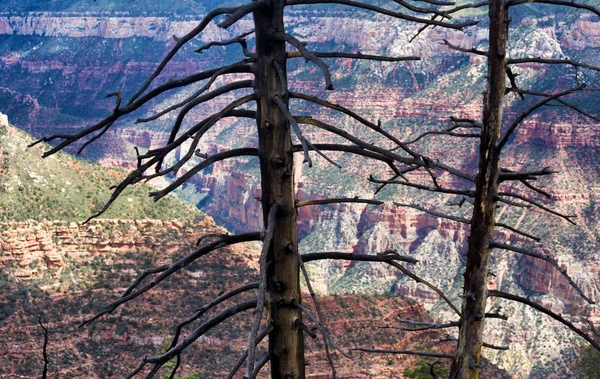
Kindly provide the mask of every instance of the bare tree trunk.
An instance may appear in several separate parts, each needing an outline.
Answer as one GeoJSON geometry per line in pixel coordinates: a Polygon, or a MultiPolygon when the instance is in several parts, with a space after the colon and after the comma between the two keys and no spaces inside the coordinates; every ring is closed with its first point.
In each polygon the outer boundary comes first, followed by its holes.
{"type": "Polygon", "coordinates": [[[283,14],[284,0],[272,0],[269,5],[254,13],[257,57],[255,86],[260,98],[257,104],[257,119],[261,175],[263,219],[266,226],[269,209],[275,202],[279,206],[272,245],[267,257],[269,264],[267,274],[267,300],[266,305],[273,330],[269,333],[269,349],[272,378],[296,379],[305,377],[304,360],[304,347],[302,330],[296,326],[296,320],[301,320],[302,316],[301,311],[292,305],[292,299],[301,302],[298,259],[295,252],[298,248],[296,222],[293,157],[290,127],[285,116],[273,101],[276,95],[287,104],[286,54],[285,42],[274,38],[274,33],[284,32],[283,14]]]}
{"type": "Polygon", "coordinates": [[[484,319],[487,296],[487,283],[490,255],[490,244],[495,222],[495,215],[497,200],[500,152],[497,146],[501,130],[506,77],[506,56],[508,29],[507,8],[503,0],[491,0],[489,7],[489,41],[487,91],[484,100],[483,126],[481,137],[480,156],[478,174],[476,178],[476,191],[467,258],[467,266],[464,276],[465,280],[463,296],[462,314],[458,347],[452,363],[450,379],[477,379],[479,375],[481,348],[483,343],[484,319]]]}

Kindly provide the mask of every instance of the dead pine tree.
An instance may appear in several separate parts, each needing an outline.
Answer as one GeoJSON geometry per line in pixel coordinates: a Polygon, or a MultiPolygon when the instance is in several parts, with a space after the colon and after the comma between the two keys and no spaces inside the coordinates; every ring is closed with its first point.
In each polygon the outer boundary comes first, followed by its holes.
{"type": "MultiPolygon", "coordinates": [[[[509,40],[509,9],[526,3],[548,3],[587,10],[600,16],[600,10],[574,1],[535,1],[505,0],[501,1],[490,1],[488,6],[489,28],[489,47],[487,53],[487,87],[484,98],[479,157],[479,164],[476,180],[466,265],[461,322],[459,329],[458,347],[452,363],[450,378],[478,379],[481,365],[481,350],[485,334],[485,316],[488,297],[497,297],[519,302],[530,306],[561,322],[600,350],[600,343],[559,315],[525,298],[496,290],[488,291],[489,264],[493,249],[502,249],[550,261],[555,268],[560,271],[586,302],[594,304],[554,260],[541,254],[494,240],[494,231],[498,224],[496,220],[496,210],[500,201],[509,202],[517,199],[516,206],[533,206],[556,215],[571,223],[573,216],[563,215],[545,207],[528,194],[524,196],[502,190],[511,183],[520,182],[535,195],[549,197],[545,191],[534,186],[531,181],[554,173],[550,168],[527,172],[515,172],[502,168],[502,153],[513,133],[526,118],[538,109],[555,102],[594,119],[599,119],[562,100],[568,95],[585,90],[585,84],[573,83],[573,87],[552,93],[529,94],[519,89],[511,69],[511,65],[536,61],[549,64],[563,63],[577,67],[577,62],[556,62],[549,60],[522,57],[508,58],[509,40]],[[508,127],[503,127],[505,102],[506,96],[514,91],[524,99],[525,94],[541,98],[513,120],[508,120],[508,127]]],[[[537,238],[523,232],[520,234],[532,239],[537,238]]],[[[600,71],[600,67],[590,66],[592,70],[600,71]]],[[[521,232],[515,229],[513,233],[521,232]]]]}
{"type": "Polygon", "coordinates": [[[262,219],[264,230],[233,235],[206,236],[190,254],[169,264],[145,270],[119,297],[83,324],[91,322],[150,290],[192,262],[225,246],[250,241],[262,241],[258,282],[246,284],[220,296],[177,325],[170,347],[162,354],[144,357],[126,378],[144,373],[147,378],[153,377],[171,358],[176,361],[169,377],[174,377],[181,364],[181,353],[197,339],[224,321],[239,313],[254,309],[252,328],[249,332],[247,349],[229,373],[232,378],[246,361],[246,377],[254,379],[268,361],[272,378],[296,379],[305,377],[304,334],[316,337],[309,323],[320,332],[334,378],[336,373],[329,349],[335,349],[343,356],[359,363],[350,353],[337,345],[323,323],[320,308],[304,266],[305,262],[326,259],[355,260],[387,263],[419,279],[398,262],[417,263],[414,259],[390,251],[375,255],[338,252],[299,254],[297,233],[297,208],[304,206],[351,202],[380,205],[384,202],[372,199],[340,198],[297,202],[295,198],[293,157],[295,153],[303,154],[305,163],[312,166],[313,153],[339,167],[326,153],[330,150],[380,162],[398,177],[410,171],[437,169],[468,179],[469,175],[413,151],[376,123],[367,120],[349,109],[308,94],[288,91],[287,61],[301,57],[321,70],[327,90],[334,90],[329,68],[323,59],[347,58],[394,62],[419,59],[415,57],[389,57],[363,54],[359,52],[310,51],[305,43],[285,31],[284,7],[317,4],[338,4],[424,25],[457,29],[475,24],[447,22],[450,17],[439,13],[428,0],[425,8],[398,1],[391,2],[386,8],[352,0],[256,0],[240,6],[213,9],[189,34],[175,38],[175,45],[151,75],[126,102],[120,91],[109,94],[117,99],[113,111],[103,120],[72,135],[55,135],[39,140],[56,144],[44,154],[49,156],[74,143],[81,143],[80,151],[105,134],[115,123],[160,96],[184,87],[198,88],[191,96],[150,116],[139,118],[138,123],[150,122],[172,112],[177,114],[166,145],[137,155],[137,168],[116,186],[109,201],[95,217],[103,213],[127,186],[165,175],[173,178],[171,184],[151,194],[156,201],[172,192],[192,176],[216,162],[239,157],[258,157],[260,162],[262,219]],[[240,45],[243,55],[237,62],[157,84],[156,80],[175,55],[213,21],[226,30],[247,15],[254,19],[254,28],[226,41],[214,41],[198,49],[202,51],[215,46],[240,45]],[[248,119],[256,121],[258,145],[208,154],[197,149],[201,139],[215,124],[229,118],[248,119]],[[339,112],[373,133],[386,143],[385,147],[372,144],[338,127],[319,120],[317,115],[299,117],[293,114],[289,104],[291,99],[339,112]],[[236,99],[217,112],[190,126],[185,123],[191,111],[224,94],[235,94],[236,99]],[[345,143],[313,143],[303,135],[301,124],[328,132],[345,143]],[[302,304],[300,289],[300,273],[305,277],[316,310],[314,314],[302,304]],[[226,300],[252,292],[257,296],[203,318],[226,300]],[[256,347],[264,338],[268,338],[268,354],[257,358],[256,347]],[[230,81],[232,74],[244,74],[251,79],[230,81]],[[182,148],[181,158],[172,162],[173,151],[182,148]],[[191,323],[199,324],[180,338],[191,323]],[[176,175],[185,164],[187,169],[183,175],[176,175]],[[211,89],[214,83],[227,82],[211,89]],[[293,136],[300,142],[294,145],[293,136]]]}
{"type": "Polygon", "coordinates": [[[493,345],[485,340],[485,318],[506,318],[496,313],[485,313],[489,297],[500,298],[524,304],[560,322],[584,339],[596,349],[600,350],[600,341],[574,322],[526,298],[498,290],[488,290],[487,285],[490,273],[490,260],[494,250],[504,250],[546,261],[562,274],[583,300],[590,304],[594,304],[552,257],[526,248],[505,243],[494,238],[496,229],[501,228],[506,232],[531,241],[540,242],[539,238],[530,233],[497,221],[497,209],[500,204],[523,208],[533,208],[561,218],[574,225],[573,216],[562,214],[545,205],[535,197],[552,198],[548,192],[531,183],[537,179],[556,173],[548,167],[529,171],[514,171],[502,166],[503,149],[509,144],[515,131],[526,118],[545,106],[560,106],[600,123],[600,117],[589,113],[566,99],[570,95],[586,92],[595,93],[599,88],[588,88],[579,79],[579,70],[600,71],[600,67],[568,59],[547,59],[536,57],[509,57],[510,8],[526,4],[547,4],[573,8],[600,16],[600,9],[579,1],[547,0],[497,0],[463,5],[452,8],[444,8],[443,12],[448,15],[465,8],[488,8],[489,42],[488,50],[467,49],[444,42],[449,48],[462,52],[487,57],[486,89],[484,93],[482,120],[452,118],[452,125],[448,129],[423,133],[405,143],[409,145],[431,135],[479,139],[478,167],[473,176],[472,186],[465,188],[448,188],[437,185],[430,187],[394,180],[371,180],[382,185],[397,184],[429,190],[433,193],[461,196],[464,200],[454,205],[472,204],[471,218],[453,216],[442,212],[429,210],[417,205],[408,205],[435,216],[470,225],[461,309],[458,313],[459,320],[448,323],[431,323],[407,330],[424,330],[446,328],[459,328],[457,348],[452,360],[450,379],[477,379],[480,373],[482,347],[505,350],[509,347],[493,345]],[[511,67],[528,63],[571,66],[575,71],[575,79],[572,87],[551,92],[520,88],[511,67]],[[503,113],[507,105],[506,97],[515,94],[529,107],[510,121],[503,113]],[[529,194],[518,188],[515,184],[521,184],[529,194]]]}

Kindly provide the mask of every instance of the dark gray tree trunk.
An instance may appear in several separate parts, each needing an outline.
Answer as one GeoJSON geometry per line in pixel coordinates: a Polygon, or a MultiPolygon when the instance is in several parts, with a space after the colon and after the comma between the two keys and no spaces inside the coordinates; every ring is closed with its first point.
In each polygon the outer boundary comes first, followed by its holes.
{"type": "Polygon", "coordinates": [[[450,379],[477,379],[479,375],[481,348],[482,348],[485,322],[484,318],[487,298],[487,284],[489,269],[491,239],[494,227],[497,201],[500,152],[496,145],[500,137],[506,82],[506,56],[508,29],[507,8],[503,0],[491,0],[489,7],[489,16],[490,20],[487,89],[484,100],[483,127],[481,137],[480,156],[478,174],[476,178],[476,191],[467,258],[467,266],[464,276],[465,280],[463,296],[462,314],[458,346],[451,368],[450,379]]]}
{"type": "Polygon", "coordinates": [[[267,294],[266,307],[273,330],[269,335],[269,349],[272,378],[296,379],[305,377],[303,333],[294,323],[302,318],[301,310],[291,305],[293,300],[301,301],[298,260],[295,252],[298,248],[297,236],[293,160],[290,126],[282,112],[272,100],[277,95],[287,104],[287,97],[283,91],[287,91],[285,42],[274,38],[274,33],[284,32],[283,14],[284,0],[272,0],[269,5],[254,13],[257,57],[255,86],[261,99],[257,102],[257,119],[261,176],[263,219],[266,226],[268,212],[275,202],[279,207],[275,225],[273,242],[267,257],[269,264],[267,271],[267,294]],[[282,70],[277,73],[277,65],[282,70]]]}

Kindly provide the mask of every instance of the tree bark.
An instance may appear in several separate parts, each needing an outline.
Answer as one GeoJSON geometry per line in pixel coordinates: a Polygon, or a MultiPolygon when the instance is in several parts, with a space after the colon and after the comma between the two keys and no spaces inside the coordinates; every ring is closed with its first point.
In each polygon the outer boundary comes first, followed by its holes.
{"type": "Polygon", "coordinates": [[[476,191],[467,258],[467,266],[464,276],[465,280],[463,296],[461,323],[457,351],[453,359],[450,375],[451,379],[477,379],[479,375],[481,350],[485,323],[484,319],[487,297],[487,283],[490,255],[490,243],[495,224],[495,214],[497,202],[500,152],[497,146],[501,130],[506,80],[506,57],[508,30],[507,6],[503,0],[491,0],[489,7],[489,41],[487,89],[484,99],[483,124],[481,139],[478,174],[476,178],[476,191]]]}
{"type": "Polygon", "coordinates": [[[286,52],[285,43],[273,37],[275,33],[284,32],[283,12],[285,0],[271,0],[266,6],[253,13],[255,24],[257,58],[255,88],[260,97],[257,103],[257,118],[259,154],[261,174],[263,220],[266,226],[269,211],[272,205],[277,203],[279,207],[274,232],[274,237],[267,258],[268,265],[266,305],[267,317],[273,328],[269,335],[269,349],[272,378],[295,379],[305,377],[303,331],[297,327],[295,321],[302,319],[301,311],[292,305],[292,300],[301,301],[298,262],[296,252],[298,248],[296,222],[293,156],[290,126],[282,112],[272,100],[276,95],[287,104],[286,52]]]}

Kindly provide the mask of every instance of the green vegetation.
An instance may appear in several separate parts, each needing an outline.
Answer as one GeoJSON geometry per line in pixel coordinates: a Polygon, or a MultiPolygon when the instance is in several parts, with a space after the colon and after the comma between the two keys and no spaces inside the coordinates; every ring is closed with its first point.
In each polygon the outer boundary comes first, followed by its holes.
{"type": "MultiPolygon", "coordinates": [[[[125,177],[125,170],[103,167],[61,153],[45,159],[41,159],[42,153],[48,149],[48,145],[38,145],[32,148],[26,147],[34,140],[29,135],[12,127],[0,129],[0,174],[0,214],[0,222],[32,220],[48,220],[83,221],[101,209],[112,193],[109,187],[116,184],[125,177]]],[[[180,219],[205,217],[197,209],[180,201],[175,196],[168,196],[155,204],[147,195],[153,189],[146,185],[137,185],[126,190],[101,218],[154,219],[180,219]]]]}

